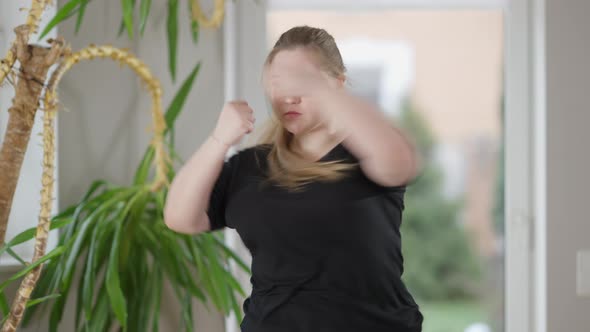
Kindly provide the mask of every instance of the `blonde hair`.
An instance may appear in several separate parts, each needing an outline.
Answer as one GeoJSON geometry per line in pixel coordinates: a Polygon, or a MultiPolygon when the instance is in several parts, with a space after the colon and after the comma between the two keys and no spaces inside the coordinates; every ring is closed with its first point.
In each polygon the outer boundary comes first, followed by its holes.
{"type": "MultiPolygon", "coordinates": [[[[267,156],[267,180],[291,191],[300,191],[306,184],[316,180],[325,181],[335,181],[347,176],[346,171],[358,168],[358,163],[348,163],[343,160],[321,161],[308,161],[289,149],[293,135],[282,124],[277,118],[274,109],[268,121],[263,124],[262,132],[256,144],[265,145],[270,149],[267,156]]],[[[290,29],[281,35],[269,53],[264,64],[265,67],[271,64],[276,54],[282,50],[301,48],[314,52],[322,70],[336,78],[343,77],[346,71],[342,58],[334,39],[328,32],[323,29],[306,26],[298,26],[290,29]]]]}

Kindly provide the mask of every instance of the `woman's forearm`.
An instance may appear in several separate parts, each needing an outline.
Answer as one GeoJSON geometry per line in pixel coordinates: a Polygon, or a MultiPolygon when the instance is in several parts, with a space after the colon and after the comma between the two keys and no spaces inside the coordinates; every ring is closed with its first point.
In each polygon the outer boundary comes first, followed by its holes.
{"type": "Polygon", "coordinates": [[[170,186],[165,204],[164,221],[169,228],[177,232],[193,234],[204,231],[208,228],[206,214],[206,209],[209,203],[209,198],[214,185],[221,171],[224,161],[226,153],[229,147],[211,137],[211,134],[206,140],[182,167],[176,175],[170,186]]]}
{"type": "Polygon", "coordinates": [[[328,89],[322,91],[321,106],[332,115],[334,131],[343,132],[344,139],[343,144],[359,161],[362,169],[369,178],[382,185],[392,186],[404,184],[416,176],[420,165],[414,144],[410,137],[392,124],[390,120],[374,105],[358,97],[343,89],[328,89]]]}

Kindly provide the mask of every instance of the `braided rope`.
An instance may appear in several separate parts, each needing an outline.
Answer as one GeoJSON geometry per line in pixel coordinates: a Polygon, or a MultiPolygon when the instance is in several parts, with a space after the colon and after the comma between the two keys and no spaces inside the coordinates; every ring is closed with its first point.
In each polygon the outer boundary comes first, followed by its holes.
{"type": "MultiPolygon", "coordinates": [[[[53,74],[49,81],[44,100],[45,108],[46,113],[53,113],[57,108],[58,99],[57,98],[56,88],[63,75],[75,64],[82,60],[91,60],[97,57],[104,58],[110,58],[118,62],[122,65],[127,65],[141,78],[142,82],[148,89],[152,100],[152,106],[151,113],[153,122],[152,127],[148,129],[153,132],[153,137],[150,143],[154,148],[155,154],[154,162],[156,171],[155,178],[151,184],[150,190],[154,192],[158,190],[164,185],[170,185],[167,176],[168,167],[166,163],[171,162],[170,156],[166,153],[164,143],[164,134],[166,127],[165,119],[162,110],[161,101],[162,91],[159,81],[152,74],[147,66],[139,59],[124,49],[115,48],[109,45],[99,46],[92,44],[91,45],[77,52],[71,54],[65,57],[53,74]]],[[[44,141],[47,134],[47,141],[52,131],[52,127],[46,127],[44,130],[44,141]]],[[[54,147],[44,145],[46,149],[54,147]]]]}
{"type": "Polygon", "coordinates": [[[218,28],[221,24],[223,20],[225,11],[225,0],[215,0],[214,5],[214,9],[213,13],[210,18],[206,17],[201,8],[199,0],[191,0],[191,4],[192,18],[199,22],[200,26],[211,28],[218,28]]]}

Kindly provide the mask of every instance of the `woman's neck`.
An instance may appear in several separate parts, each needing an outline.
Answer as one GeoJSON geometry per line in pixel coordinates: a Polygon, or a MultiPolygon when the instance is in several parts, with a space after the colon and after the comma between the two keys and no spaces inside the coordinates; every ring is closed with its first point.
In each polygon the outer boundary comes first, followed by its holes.
{"type": "Polygon", "coordinates": [[[305,159],[312,160],[318,160],[324,156],[343,141],[344,137],[336,137],[328,135],[326,132],[322,131],[315,132],[293,137],[290,144],[290,150],[302,155],[305,159]]]}

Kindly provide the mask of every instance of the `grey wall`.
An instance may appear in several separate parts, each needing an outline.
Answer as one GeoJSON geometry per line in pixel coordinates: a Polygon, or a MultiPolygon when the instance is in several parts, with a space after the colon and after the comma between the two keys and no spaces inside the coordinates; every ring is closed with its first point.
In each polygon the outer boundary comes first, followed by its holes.
{"type": "MultiPolygon", "coordinates": [[[[150,110],[152,101],[129,69],[121,70],[117,64],[108,59],[80,65],[64,78],[60,93],[63,104],[72,111],[64,114],[59,118],[60,178],[60,204],[62,208],[78,199],[94,179],[102,177],[121,184],[128,183],[148,144],[151,137],[147,129],[151,123],[150,110]]],[[[154,1],[150,18],[143,38],[129,42],[125,34],[116,39],[120,21],[120,0],[90,2],[89,10],[96,14],[87,16],[78,36],[74,35],[74,19],[62,25],[60,33],[70,41],[74,50],[84,47],[90,43],[101,44],[109,43],[121,47],[128,47],[146,63],[154,75],[160,79],[163,91],[163,108],[168,105],[184,79],[198,61],[202,61],[202,67],[176,127],[176,143],[178,152],[186,160],[213,128],[223,102],[222,47],[222,30],[202,29],[198,46],[194,46],[190,36],[188,15],[184,1],[180,3],[179,43],[176,84],[172,83],[168,68],[166,32],[166,1],[154,1]]],[[[200,305],[195,305],[196,329],[203,331],[223,331],[223,315],[208,312],[200,305]]],[[[172,293],[168,292],[162,307],[162,331],[178,331],[179,306],[172,293]]]]}
{"type": "MultiPolygon", "coordinates": [[[[61,196],[62,203],[67,204],[83,193],[92,179],[102,176],[122,184],[129,179],[149,142],[150,136],[146,129],[151,125],[150,109],[151,102],[145,90],[140,87],[134,74],[128,69],[122,69],[109,59],[82,64],[67,74],[62,83],[60,94],[63,104],[70,112],[62,114],[59,121],[60,130],[61,196]]],[[[74,19],[60,26],[62,35],[70,41],[74,49],[79,49],[91,43],[100,44],[110,43],[119,47],[128,47],[146,63],[154,75],[160,79],[163,91],[163,108],[167,106],[183,80],[198,61],[202,62],[201,70],[182,114],[177,123],[177,149],[185,159],[195,150],[213,128],[223,102],[222,49],[222,30],[202,30],[198,47],[194,46],[190,38],[188,19],[185,8],[181,6],[178,69],[176,84],[172,84],[168,69],[166,33],[166,5],[162,2],[154,2],[150,19],[144,38],[129,42],[125,34],[116,40],[116,33],[120,24],[119,0],[109,0],[88,5],[97,15],[88,15],[78,36],[73,35],[74,19]]]]}
{"type": "Polygon", "coordinates": [[[590,2],[586,0],[546,0],[546,67],[547,137],[547,285],[547,331],[554,332],[564,331],[581,332],[590,331],[590,298],[577,297],[575,292],[576,282],[576,250],[590,247],[590,220],[588,214],[588,190],[590,186],[590,153],[588,152],[590,115],[588,94],[590,85],[590,41],[587,36],[590,31],[590,2]]]}

